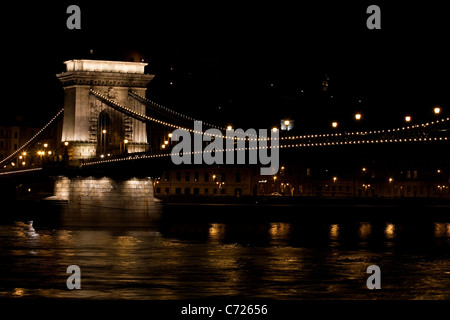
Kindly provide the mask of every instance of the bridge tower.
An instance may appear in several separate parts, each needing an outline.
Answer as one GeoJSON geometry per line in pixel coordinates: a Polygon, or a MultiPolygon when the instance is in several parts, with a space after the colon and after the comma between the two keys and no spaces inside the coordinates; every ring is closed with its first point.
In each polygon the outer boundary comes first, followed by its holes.
{"type": "Polygon", "coordinates": [[[69,142],[69,154],[73,160],[85,159],[94,157],[136,152],[145,152],[148,148],[146,124],[136,120],[104,104],[90,93],[91,89],[101,93],[110,99],[139,113],[146,114],[145,105],[131,102],[132,98],[127,94],[131,90],[145,97],[146,86],[153,79],[154,75],[144,74],[144,69],[147,63],[135,62],[108,61],[94,60],[70,60],[65,62],[66,72],[56,75],[62,83],[65,91],[64,114],[62,137],[62,142],[69,142]]]}

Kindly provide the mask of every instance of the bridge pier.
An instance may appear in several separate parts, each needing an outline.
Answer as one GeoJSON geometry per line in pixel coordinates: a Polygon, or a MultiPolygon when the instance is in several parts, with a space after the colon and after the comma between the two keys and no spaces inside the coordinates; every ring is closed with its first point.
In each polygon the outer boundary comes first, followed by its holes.
{"type": "Polygon", "coordinates": [[[92,207],[130,210],[143,211],[147,211],[154,208],[153,182],[151,178],[133,178],[125,180],[114,179],[105,177],[101,178],[93,177],[61,177],[56,178],[55,183],[54,194],[58,200],[67,200],[71,208],[92,207]]]}

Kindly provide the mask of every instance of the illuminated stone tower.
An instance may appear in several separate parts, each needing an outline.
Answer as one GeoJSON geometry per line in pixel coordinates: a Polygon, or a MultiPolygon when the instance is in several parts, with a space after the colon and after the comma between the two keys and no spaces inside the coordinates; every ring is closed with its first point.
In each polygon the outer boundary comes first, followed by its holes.
{"type": "Polygon", "coordinates": [[[145,96],[146,86],[153,79],[154,75],[144,74],[146,63],[136,62],[103,61],[97,60],[71,60],[65,62],[66,72],[56,75],[64,86],[65,94],[63,130],[62,135],[62,142],[69,142],[70,157],[74,160],[125,153],[140,152],[146,151],[148,147],[146,124],[129,117],[103,103],[90,93],[90,89],[94,90],[121,104],[138,112],[145,114],[145,105],[138,103],[127,94],[131,90],[137,92],[140,96],[145,96]]]}

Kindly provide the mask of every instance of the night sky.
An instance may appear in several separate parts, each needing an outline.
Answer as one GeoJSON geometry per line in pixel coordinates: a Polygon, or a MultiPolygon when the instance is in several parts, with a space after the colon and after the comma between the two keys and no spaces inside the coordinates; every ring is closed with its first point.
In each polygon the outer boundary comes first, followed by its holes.
{"type": "Polygon", "coordinates": [[[148,88],[148,98],[196,117],[223,125],[230,123],[237,127],[264,128],[279,124],[281,118],[295,119],[297,131],[312,132],[330,130],[330,121],[337,120],[343,129],[355,126],[352,116],[355,112],[362,112],[364,121],[360,126],[381,128],[402,125],[405,113],[411,114],[416,122],[433,118],[432,107],[440,104],[446,116],[449,112],[450,65],[447,44],[450,28],[444,7],[427,2],[420,6],[405,2],[394,5],[387,1],[359,1],[352,3],[314,1],[309,4],[294,2],[258,2],[251,5],[228,1],[190,2],[182,3],[163,1],[164,5],[149,1],[71,2],[61,1],[56,4],[8,4],[3,12],[2,29],[2,48],[4,68],[8,82],[2,106],[2,120],[21,114],[28,122],[38,125],[44,124],[63,104],[63,90],[55,75],[64,71],[64,60],[77,59],[145,60],[149,65],[146,71],[156,75],[148,88]],[[81,7],[81,30],[67,30],[66,25],[66,7],[75,3],[81,7]],[[372,3],[381,7],[381,30],[368,30],[366,26],[366,9],[372,3]],[[329,91],[322,91],[322,83],[327,74],[329,78],[329,91]]]}

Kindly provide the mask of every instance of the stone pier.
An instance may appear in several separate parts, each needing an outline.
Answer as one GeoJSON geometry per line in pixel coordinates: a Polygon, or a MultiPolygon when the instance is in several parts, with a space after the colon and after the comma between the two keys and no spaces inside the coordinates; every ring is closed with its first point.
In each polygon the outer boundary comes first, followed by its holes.
{"type": "Polygon", "coordinates": [[[89,177],[75,177],[71,178],[65,177],[58,177],[55,182],[54,195],[59,199],[68,201],[70,207],[92,207],[118,209],[133,210],[151,210],[154,206],[153,183],[152,178],[133,178],[126,180],[116,180],[105,177],[101,178],[89,177]]]}

